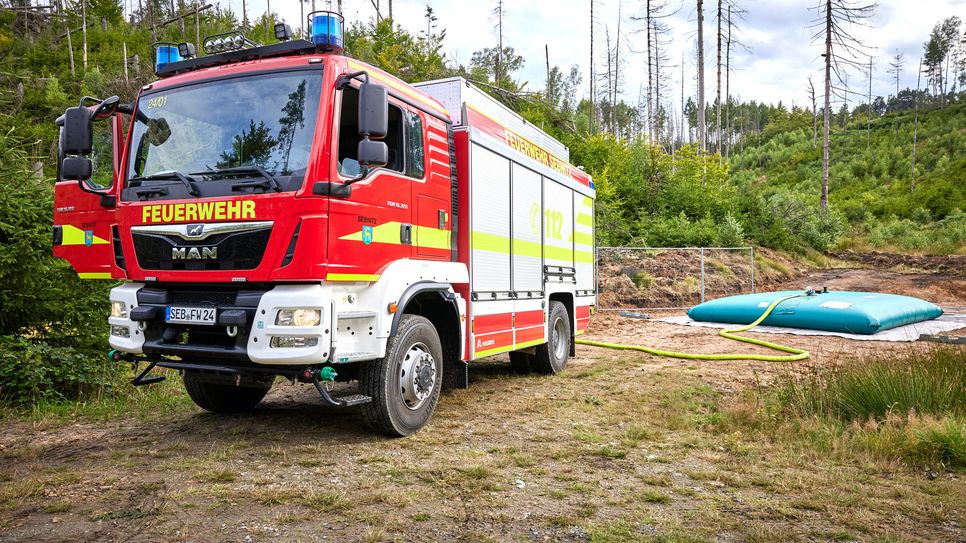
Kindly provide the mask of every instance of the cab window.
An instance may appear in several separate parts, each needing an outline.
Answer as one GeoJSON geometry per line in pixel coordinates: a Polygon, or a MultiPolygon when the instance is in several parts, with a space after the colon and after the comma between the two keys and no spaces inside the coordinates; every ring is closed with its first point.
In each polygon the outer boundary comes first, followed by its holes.
{"type": "MultiPolygon", "coordinates": [[[[339,129],[338,154],[338,170],[340,175],[347,177],[357,177],[365,173],[363,169],[356,159],[357,155],[358,143],[363,138],[359,135],[358,124],[359,90],[352,87],[346,87],[342,92],[341,114],[339,129]]],[[[383,140],[388,148],[388,162],[385,168],[405,174],[405,162],[404,113],[402,109],[390,103],[388,113],[388,126],[387,135],[383,140]]]]}
{"type": "Polygon", "coordinates": [[[425,168],[425,160],[423,134],[422,122],[419,113],[407,112],[407,124],[406,128],[407,140],[407,169],[406,173],[408,176],[420,179],[424,176],[425,168]]]}

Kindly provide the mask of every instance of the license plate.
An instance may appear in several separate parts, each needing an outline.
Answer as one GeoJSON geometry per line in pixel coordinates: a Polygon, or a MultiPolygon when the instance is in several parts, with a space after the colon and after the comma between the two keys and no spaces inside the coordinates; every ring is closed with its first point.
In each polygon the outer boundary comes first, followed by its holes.
{"type": "Polygon", "coordinates": [[[165,320],[170,323],[205,325],[216,325],[216,308],[191,307],[167,306],[165,320]]]}

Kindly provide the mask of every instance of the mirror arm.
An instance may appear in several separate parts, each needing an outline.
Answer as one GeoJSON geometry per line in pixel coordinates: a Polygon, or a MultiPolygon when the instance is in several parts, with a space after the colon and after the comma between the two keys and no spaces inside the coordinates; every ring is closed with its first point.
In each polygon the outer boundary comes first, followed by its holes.
{"type": "Polygon", "coordinates": [[[336,83],[337,90],[341,90],[350,84],[351,80],[358,78],[362,78],[365,83],[369,83],[369,76],[368,72],[363,70],[358,72],[346,73],[339,76],[336,83]]]}

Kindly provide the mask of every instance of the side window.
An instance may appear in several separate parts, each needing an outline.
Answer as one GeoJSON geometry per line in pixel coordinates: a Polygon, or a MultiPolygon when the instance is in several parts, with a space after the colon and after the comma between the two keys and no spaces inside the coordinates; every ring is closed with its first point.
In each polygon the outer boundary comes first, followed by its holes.
{"type": "Polygon", "coordinates": [[[406,173],[408,176],[420,179],[424,176],[425,168],[424,139],[422,123],[421,119],[418,113],[412,112],[406,112],[407,122],[407,169],[406,173]]]}
{"type": "MultiPolygon", "coordinates": [[[[339,128],[338,153],[338,170],[341,175],[348,177],[356,177],[364,173],[363,169],[356,159],[358,144],[361,139],[358,129],[359,90],[352,87],[346,87],[342,92],[341,114],[339,128]]],[[[397,106],[390,104],[388,114],[388,128],[387,135],[383,140],[388,148],[388,161],[386,168],[400,173],[404,172],[405,157],[404,148],[403,111],[397,106]]]]}

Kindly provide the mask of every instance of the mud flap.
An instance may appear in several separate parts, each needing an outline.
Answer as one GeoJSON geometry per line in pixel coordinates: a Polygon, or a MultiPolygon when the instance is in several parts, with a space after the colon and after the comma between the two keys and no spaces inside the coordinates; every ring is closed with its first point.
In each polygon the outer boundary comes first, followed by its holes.
{"type": "Polygon", "coordinates": [[[447,360],[444,362],[443,381],[442,385],[443,390],[456,389],[463,389],[468,388],[468,362],[457,360],[447,360]]]}

